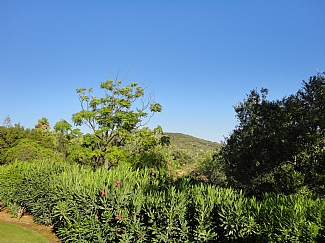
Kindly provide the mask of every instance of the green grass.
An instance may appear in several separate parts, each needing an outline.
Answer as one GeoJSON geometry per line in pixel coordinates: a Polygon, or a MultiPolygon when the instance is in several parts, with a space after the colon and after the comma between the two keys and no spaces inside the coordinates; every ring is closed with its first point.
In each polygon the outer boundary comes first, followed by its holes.
{"type": "Polygon", "coordinates": [[[0,222],[0,242],[3,243],[48,243],[48,240],[43,236],[33,231],[26,229],[21,226],[16,225],[8,223],[0,222]]]}

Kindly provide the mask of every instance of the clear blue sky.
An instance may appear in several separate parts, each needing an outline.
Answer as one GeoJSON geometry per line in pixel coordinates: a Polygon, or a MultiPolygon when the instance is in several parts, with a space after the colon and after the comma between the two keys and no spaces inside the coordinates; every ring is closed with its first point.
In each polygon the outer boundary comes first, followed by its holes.
{"type": "Polygon", "coordinates": [[[150,124],[150,128],[160,124],[166,132],[179,132],[205,139],[219,142],[233,130],[237,122],[232,105],[244,99],[251,89],[264,87],[269,88],[269,99],[278,99],[297,92],[303,81],[316,74],[316,68],[325,72],[325,1],[187,1],[0,1],[0,8],[0,83],[0,123],[9,114],[13,123],[20,123],[26,127],[34,127],[40,117],[47,117],[52,126],[61,118],[71,122],[71,115],[81,109],[75,89],[79,87],[93,87],[100,97],[99,84],[115,75],[119,66],[122,77],[131,66],[131,71],[124,84],[136,81],[142,83],[151,84],[149,90],[154,89],[156,101],[163,105],[163,113],[155,115],[150,124]]]}

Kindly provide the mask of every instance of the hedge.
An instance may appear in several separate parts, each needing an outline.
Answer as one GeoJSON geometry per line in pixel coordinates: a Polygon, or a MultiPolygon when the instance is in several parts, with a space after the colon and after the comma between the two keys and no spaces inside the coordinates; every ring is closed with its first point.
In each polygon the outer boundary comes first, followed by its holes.
{"type": "Polygon", "coordinates": [[[194,184],[188,179],[175,179],[167,173],[157,171],[151,168],[140,170],[132,170],[129,166],[122,164],[116,168],[108,171],[99,169],[95,172],[88,168],[62,162],[36,161],[30,163],[24,162],[16,162],[12,164],[0,167],[0,200],[13,214],[19,210],[23,209],[34,217],[35,221],[44,224],[50,224],[54,226],[54,231],[63,242],[320,242],[325,240],[324,232],[325,204],[323,198],[312,199],[302,195],[287,196],[271,194],[265,194],[263,198],[259,200],[253,197],[247,197],[240,191],[201,184],[194,184]]]}

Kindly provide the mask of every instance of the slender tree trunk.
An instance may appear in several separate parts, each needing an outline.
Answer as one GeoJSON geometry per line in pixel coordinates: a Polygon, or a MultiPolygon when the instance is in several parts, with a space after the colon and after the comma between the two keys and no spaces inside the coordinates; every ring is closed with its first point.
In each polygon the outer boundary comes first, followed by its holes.
{"type": "Polygon", "coordinates": [[[109,169],[109,165],[108,158],[105,158],[104,166],[107,171],[109,169]]]}

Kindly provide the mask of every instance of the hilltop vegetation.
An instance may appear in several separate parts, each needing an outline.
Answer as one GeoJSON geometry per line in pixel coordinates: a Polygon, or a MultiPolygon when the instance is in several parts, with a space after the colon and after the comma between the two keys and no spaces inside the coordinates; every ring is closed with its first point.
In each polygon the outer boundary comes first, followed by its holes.
{"type": "Polygon", "coordinates": [[[222,144],[194,137],[190,135],[179,133],[175,133],[165,132],[164,135],[170,137],[170,148],[172,152],[173,158],[180,164],[180,168],[178,170],[179,175],[191,175],[200,180],[207,180],[209,176],[208,177],[209,172],[205,170],[204,160],[205,162],[207,158],[210,162],[212,154],[219,150],[221,148],[222,144]]]}
{"type": "Polygon", "coordinates": [[[178,150],[187,152],[191,157],[202,157],[204,153],[208,151],[220,149],[222,145],[219,143],[206,140],[198,138],[195,137],[190,135],[179,133],[164,132],[164,134],[170,138],[171,145],[175,146],[178,150]]]}

